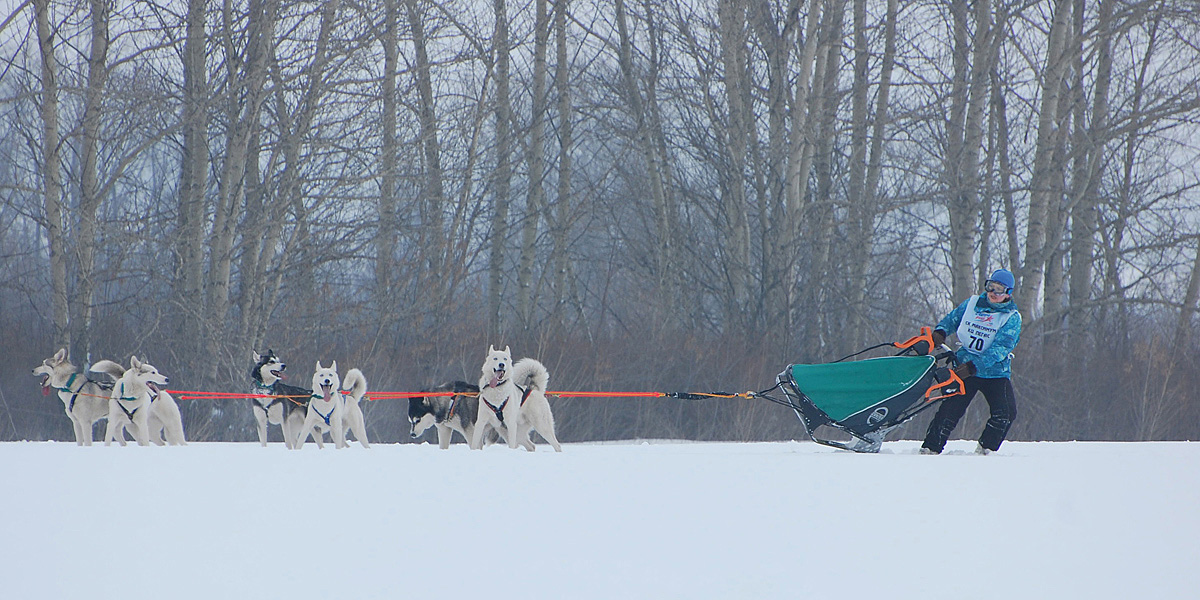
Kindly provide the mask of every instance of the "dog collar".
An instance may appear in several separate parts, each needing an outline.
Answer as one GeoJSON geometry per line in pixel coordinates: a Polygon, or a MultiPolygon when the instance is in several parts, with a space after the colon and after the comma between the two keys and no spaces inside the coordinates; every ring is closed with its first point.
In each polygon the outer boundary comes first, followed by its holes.
{"type": "Polygon", "coordinates": [[[76,373],[72,373],[71,377],[69,379],[63,387],[56,388],[57,390],[65,392],[74,393],[78,393],[70,389],[73,383],[79,374],[77,371],[76,373]]]}

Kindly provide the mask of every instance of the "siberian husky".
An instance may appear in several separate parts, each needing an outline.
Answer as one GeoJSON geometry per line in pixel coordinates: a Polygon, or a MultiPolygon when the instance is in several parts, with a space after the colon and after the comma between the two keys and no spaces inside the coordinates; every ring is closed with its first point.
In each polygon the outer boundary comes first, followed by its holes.
{"type": "Polygon", "coordinates": [[[347,390],[342,391],[336,361],[329,367],[323,367],[318,360],[312,380],[313,393],[294,448],[299,449],[311,434],[318,447],[323,448],[323,432],[329,430],[337,448],[347,447],[346,432],[348,428],[365,449],[370,447],[365,432],[365,421],[359,403],[368,388],[365,377],[359,369],[353,368],[347,372],[345,382],[347,390]]]}
{"type": "MultiPolygon", "coordinates": [[[[112,385],[111,381],[94,381],[86,373],[78,372],[75,366],[67,359],[67,350],[63,347],[52,357],[44,360],[41,365],[33,369],[33,374],[43,377],[41,383],[43,395],[49,395],[52,390],[56,390],[60,399],[63,403],[66,414],[72,422],[77,445],[90,446],[93,442],[93,429],[96,421],[107,418],[109,411],[109,401],[112,385]]],[[[113,375],[113,379],[118,378],[120,373],[113,375]]]]}
{"type": "MultiPolygon", "coordinates": [[[[472,443],[478,409],[478,386],[462,381],[454,381],[441,384],[423,391],[442,394],[452,392],[453,396],[441,395],[410,398],[409,414],[410,426],[410,436],[414,439],[418,438],[430,427],[436,427],[440,449],[449,449],[454,430],[460,433],[468,444],[472,443]]],[[[488,442],[494,441],[495,436],[488,435],[488,442]]]]}
{"type": "Polygon", "coordinates": [[[152,442],[159,445],[166,443],[172,445],[186,445],[181,416],[178,406],[173,397],[159,386],[166,386],[169,380],[152,365],[132,355],[128,371],[113,361],[102,360],[93,365],[93,370],[120,374],[113,388],[110,399],[105,441],[106,446],[115,440],[122,446],[126,445],[124,431],[129,431],[139,445],[145,446],[152,442]]]}
{"type": "Polygon", "coordinates": [[[478,412],[471,447],[475,449],[481,449],[484,435],[489,427],[500,431],[502,426],[507,428],[506,438],[510,449],[520,445],[531,451],[535,450],[530,435],[531,431],[536,431],[559,452],[563,451],[555,435],[553,417],[545,394],[549,378],[548,370],[537,359],[525,358],[513,365],[510,350],[507,346],[502,352],[489,345],[489,352],[482,366],[478,412]]]}
{"type": "Polygon", "coordinates": [[[251,372],[253,383],[252,394],[256,396],[266,395],[275,396],[271,398],[253,397],[249,399],[257,425],[258,436],[262,446],[266,448],[268,439],[268,424],[281,425],[285,446],[290,449],[294,446],[299,431],[305,419],[309,400],[312,395],[312,390],[289,385],[282,382],[286,366],[270,348],[264,356],[253,352],[255,364],[251,372]]]}

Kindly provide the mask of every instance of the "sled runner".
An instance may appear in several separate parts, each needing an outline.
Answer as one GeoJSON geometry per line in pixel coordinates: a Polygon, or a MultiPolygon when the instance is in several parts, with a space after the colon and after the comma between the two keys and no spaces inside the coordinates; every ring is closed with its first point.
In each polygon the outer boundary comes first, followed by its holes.
{"type": "Polygon", "coordinates": [[[826,445],[856,452],[878,452],[885,437],[892,430],[944,398],[963,394],[963,381],[953,372],[954,354],[948,351],[936,355],[906,356],[917,342],[926,339],[933,343],[926,330],[922,335],[902,344],[889,344],[904,349],[901,355],[846,362],[815,364],[791,364],[778,377],[778,387],[787,397],[785,404],[793,409],[813,441],[826,445]],[[851,435],[852,441],[844,442],[822,437],[817,431],[824,426],[851,435]]]}

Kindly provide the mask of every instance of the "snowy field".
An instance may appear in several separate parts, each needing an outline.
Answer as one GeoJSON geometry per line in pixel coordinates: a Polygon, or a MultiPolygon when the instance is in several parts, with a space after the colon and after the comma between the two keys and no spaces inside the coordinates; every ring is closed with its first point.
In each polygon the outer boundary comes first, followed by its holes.
{"type": "Polygon", "coordinates": [[[1009,443],[991,457],[973,456],[974,442],[953,441],[943,456],[918,456],[916,442],[888,442],[880,455],[857,455],[807,443],[675,443],[568,444],[560,455],[541,445],[534,455],[496,445],[480,452],[415,444],[286,451],[281,444],[194,443],[186,447],[79,447],[67,442],[0,443],[0,597],[15,599],[176,599],[377,598],[718,599],[797,598],[897,600],[914,599],[1190,599],[1200,597],[1200,443],[1009,443]]]}

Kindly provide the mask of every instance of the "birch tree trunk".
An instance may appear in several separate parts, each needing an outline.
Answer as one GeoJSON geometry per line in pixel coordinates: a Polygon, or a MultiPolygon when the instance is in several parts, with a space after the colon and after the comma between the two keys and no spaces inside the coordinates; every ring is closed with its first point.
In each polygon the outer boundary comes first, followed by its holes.
{"type": "Polygon", "coordinates": [[[535,40],[533,52],[534,56],[531,97],[532,101],[529,141],[527,159],[529,180],[525,214],[522,223],[521,249],[518,270],[518,308],[521,325],[526,331],[531,327],[535,301],[533,286],[533,267],[536,251],[536,240],[545,201],[544,181],[546,167],[544,142],[545,122],[547,115],[547,56],[550,24],[546,0],[535,0],[536,19],[534,33],[535,40]]]}
{"type": "Polygon", "coordinates": [[[639,77],[633,61],[633,46],[628,26],[624,0],[614,0],[614,17],[619,34],[618,55],[624,95],[630,115],[636,125],[636,138],[649,181],[649,192],[653,202],[657,235],[656,255],[653,259],[655,283],[665,296],[668,304],[673,301],[674,277],[671,273],[675,263],[674,232],[674,208],[665,188],[666,172],[665,156],[660,152],[660,144],[656,142],[655,121],[652,112],[655,101],[653,93],[654,76],[646,78],[650,91],[645,99],[639,85],[639,77]]]}
{"type": "MultiPolygon", "coordinates": [[[[418,95],[417,113],[419,124],[420,147],[423,159],[423,182],[420,205],[421,225],[418,236],[418,248],[421,254],[421,261],[426,273],[437,274],[443,273],[451,252],[452,244],[447,238],[444,215],[447,200],[445,196],[436,111],[436,101],[433,90],[431,64],[428,53],[424,16],[416,0],[405,0],[406,11],[413,39],[415,78],[418,95]]],[[[444,305],[447,300],[449,279],[434,275],[427,281],[428,292],[425,296],[429,309],[434,310],[444,305]]]]}
{"type": "Polygon", "coordinates": [[[1046,61],[1041,78],[1041,104],[1039,110],[1033,172],[1031,178],[1030,203],[1025,250],[1025,263],[1018,271],[1017,304],[1026,308],[1034,319],[1041,316],[1033,303],[1041,293],[1050,249],[1047,244],[1053,211],[1057,209],[1056,193],[1062,180],[1061,164],[1055,164],[1059,154],[1060,100],[1065,76],[1071,63],[1064,60],[1067,39],[1070,32],[1071,0],[1055,0],[1053,22],[1048,35],[1046,61]]]}
{"type": "Polygon", "coordinates": [[[993,46],[991,42],[991,6],[989,0],[980,0],[975,3],[975,30],[973,36],[968,34],[967,4],[956,2],[950,3],[954,21],[954,81],[951,94],[951,118],[948,126],[949,158],[947,181],[949,187],[951,271],[955,298],[965,298],[978,290],[979,278],[977,271],[987,269],[985,264],[976,269],[974,263],[976,237],[981,213],[978,194],[980,185],[980,153],[983,137],[983,118],[988,101],[987,87],[991,68],[993,46]]]}
{"type": "MultiPolygon", "coordinates": [[[[805,20],[805,30],[801,40],[801,48],[794,90],[789,107],[791,126],[788,138],[784,221],[785,225],[781,235],[780,245],[791,250],[785,287],[787,293],[785,323],[789,338],[801,337],[799,324],[806,322],[796,309],[802,299],[809,298],[809,292],[802,284],[800,240],[806,218],[806,200],[815,147],[816,132],[812,98],[819,81],[823,80],[822,70],[825,60],[818,60],[819,39],[818,35],[822,3],[814,1],[809,4],[805,20]]],[[[790,346],[795,343],[792,338],[785,341],[790,346]]]]}
{"type": "Polygon", "coordinates": [[[557,196],[547,215],[554,215],[551,222],[553,250],[552,254],[554,303],[553,309],[558,325],[565,329],[566,325],[563,308],[568,296],[566,288],[567,284],[568,251],[572,205],[571,193],[573,122],[570,80],[570,66],[567,50],[567,15],[570,4],[569,0],[555,0],[554,19],[555,43],[556,47],[555,86],[558,96],[558,135],[559,143],[557,196]]]}
{"type": "MultiPolygon", "coordinates": [[[[1075,172],[1072,178],[1074,189],[1072,201],[1069,289],[1069,305],[1072,311],[1068,316],[1068,352],[1070,356],[1087,357],[1093,326],[1093,310],[1084,308],[1092,298],[1096,235],[1098,226],[1098,211],[1101,167],[1104,160],[1104,148],[1110,137],[1108,121],[1108,101],[1112,70],[1111,46],[1113,31],[1113,0],[1100,0],[1097,21],[1098,40],[1095,46],[1096,66],[1090,126],[1083,126],[1085,117],[1083,53],[1077,59],[1075,86],[1079,96],[1076,106],[1075,172]]],[[[1076,14],[1083,15],[1082,0],[1077,0],[1076,14]]],[[[1082,18],[1077,25],[1077,36],[1082,36],[1082,18]]]]}
{"type": "Polygon", "coordinates": [[[855,46],[854,83],[851,91],[853,107],[848,202],[852,242],[849,247],[848,281],[849,309],[845,339],[847,343],[842,349],[848,351],[866,345],[866,298],[870,284],[866,278],[874,242],[875,219],[878,214],[877,188],[881,175],[884,129],[888,121],[888,102],[896,45],[897,0],[888,0],[884,23],[884,49],[873,117],[868,117],[869,87],[866,6],[865,0],[855,0],[854,9],[855,46]],[[870,149],[866,146],[870,126],[870,149]]]}
{"type": "Polygon", "coordinates": [[[91,349],[91,335],[95,297],[95,271],[97,236],[97,214],[102,198],[98,161],[100,127],[108,70],[107,60],[109,41],[108,23],[110,8],[109,0],[90,0],[91,39],[88,60],[87,82],[84,97],[84,111],[81,125],[82,143],[80,150],[80,200],[75,240],[78,259],[78,279],[71,309],[73,328],[73,345],[86,357],[91,349]]]}
{"type": "Polygon", "coordinates": [[[788,0],[781,22],[781,27],[777,25],[769,2],[755,1],[749,10],[750,23],[762,44],[767,65],[768,80],[766,93],[768,116],[768,142],[766,154],[761,161],[765,166],[765,185],[759,201],[759,235],[762,241],[759,296],[761,307],[756,323],[781,323],[788,311],[788,290],[791,286],[790,275],[794,252],[793,247],[783,243],[790,226],[786,217],[789,157],[788,121],[792,91],[789,66],[800,24],[799,16],[800,0],[788,0]]]}
{"type": "Polygon", "coordinates": [[[180,269],[176,285],[176,293],[182,309],[182,339],[197,340],[200,334],[200,321],[203,310],[204,241],[206,222],[206,197],[209,160],[207,136],[207,113],[209,94],[206,66],[205,0],[188,0],[183,53],[183,113],[182,117],[183,143],[180,170],[179,201],[179,219],[176,236],[180,269]]]}
{"type": "Polygon", "coordinates": [[[728,108],[725,154],[729,161],[729,168],[722,178],[721,193],[721,209],[724,216],[723,243],[729,254],[723,265],[725,280],[725,319],[729,322],[741,322],[745,308],[749,286],[750,256],[746,188],[745,181],[749,134],[754,125],[747,78],[746,23],[745,6],[739,0],[720,0],[718,5],[721,52],[724,71],[724,83],[728,108]]]}
{"type": "Polygon", "coordinates": [[[58,118],[58,88],[53,29],[50,23],[49,0],[34,0],[34,6],[38,46],[41,65],[41,91],[40,114],[42,123],[42,192],[45,208],[46,224],[51,272],[51,300],[55,347],[70,349],[71,329],[67,284],[67,261],[65,233],[63,228],[64,218],[62,173],[61,168],[61,142],[58,118]]]}
{"type": "Polygon", "coordinates": [[[505,270],[505,243],[508,233],[509,196],[512,174],[511,158],[512,142],[510,136],[512,113],[510,93],[510,64],[508,19],[505,0],[494,0],[495,32],[493,40],[495,57],[494,70],[496,85],[495,116],[496,125],[496,163],[493,187],[494,191],[488,287],[489,340],[500,344],[500,338],[506,331],[501,312],[503,274],[505,270]]]}
{"type": "Polygon", "coordinates": [[[837,134],[837,117],[839,101],[837,82],[841,64],[845,9],[845,0],[828,0],[821,31],[820,65],[814,81],[820,82],[811,99],[813,112],[817,117],[813,165],[816,186],[810,204],[810,218],[805,220],[808,227],[806,244],[810,250],[808,278],[802,310],[811,315],[819,347],[824,348],[833,342],[835,325],[823,310],[830,298],[829,290],[816,282],[831,280],[833,231],[835,219],[833,156],[837,134]]]}
{"type": "MultiPolygon", "coordinates": [[[[261,110],[264,100],[275,20],[278,12],[278,0],[251,0],[248,7],[245,56],[241,56],[233,45],[235,16],[227,3],[223,14],[225,21],[224,41],[226,45],[226,76],[227,80],[225,153],[222,162],[210,249],[210,266],[206,283],[206,316],[211,320],[212,332],[224,332],[228,327],[225,322],[231,302],[230,293],[234,242],[245,206],[245,188],[247,168],[248,147],[259,127],[261,110]]],[[[328,22],[337,8],[338,0],[326,4],[327,13],[322,16],[322,38],[327,37],[328,22]]]]}
{"type": "Polygon", "coordinates": [[[398,99],[397,76],[399,62],[398,3],[402,0],[384,0],[384,17],[383,32],[380,40],[383,51],[383,69],[381,85],[381,111],[380,124],[381,146],[379,170],[380,190],[378,213],[378,225],[375,241],[376,255],[375,266],[375,303],[381,310],[381,316],[390,315],[395,304],[391,274],[394,268],[397,228],[397,162],[399,142],[397,138],[398,99]]]}
{"type": "Polygon", "coordinates": [[[1184,297],[1181,304],[1179,319],[1176,325],[1172,348],[1177,352],[1185,351],[1192,339],[1192,320],[1197,310],[1197,303],[1200,298],[1200,235],[1192,237],[1192,241],[1197,243],[1197,248],[1195,254],[1184,297]]]}

